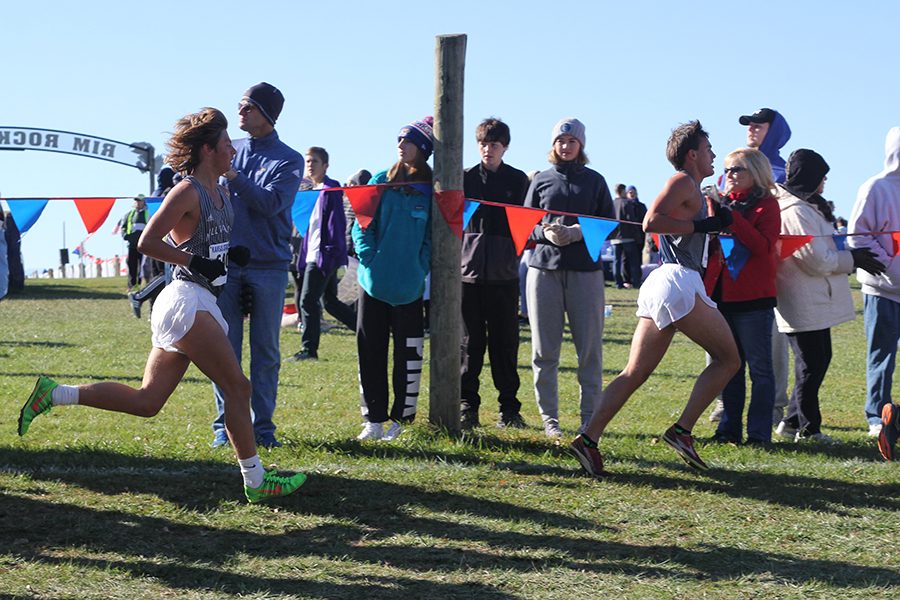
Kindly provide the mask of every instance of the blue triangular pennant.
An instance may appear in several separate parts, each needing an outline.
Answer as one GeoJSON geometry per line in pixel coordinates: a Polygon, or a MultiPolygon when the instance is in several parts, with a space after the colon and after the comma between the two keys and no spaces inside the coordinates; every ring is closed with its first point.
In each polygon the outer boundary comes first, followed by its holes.
{"type": "Polygon", "coordinates": [[[735,243],[733,238],[727,237],[719,237],[719,240],[723,255],[726,260],[730,255],[734,248],[735,243]]]}
{"type": "Polygon", "coordinates": [[[322,190],[305,190],[297,192],[291,211],[293,223],[300,235],[305,237],[308,229],[312,211],[319,196],[322,190]]]}
{"type": "Polygon", "coordinates": [[[605,220],[589,217],[577,217],[582,230],[583,237],[591,259],[595,261],[599,259],[603,244],[609,235],[619,224],[617,221],[605,220]]]}
{"type": "Polygon", "coordinates": [[[465,230],[467,226],[475,212],[481,205],[481,203],[474,200],[465,199],[463,215],[463,229],[465,230]]]}
{"type": "Polygon", "coordinates": [[[733,280],[736,280],[751,254],[748,248],[736,239],[732,238],[733,248],[726,258],[726,264],[733,280]]]}
{"type": "Polygon", "coordinates": [[[148,217],[152,217],[159,209],[163,200],[163,197],[146,197],[145,200],[146,207],[148,211],[148,217]]]}
{"type": "Polygon", "coordinates": [[[14,200],[5,200],[16,224],[21,234],[26,233],[37,221],[48,202],[48,199],[18,199],[14,200]]]}

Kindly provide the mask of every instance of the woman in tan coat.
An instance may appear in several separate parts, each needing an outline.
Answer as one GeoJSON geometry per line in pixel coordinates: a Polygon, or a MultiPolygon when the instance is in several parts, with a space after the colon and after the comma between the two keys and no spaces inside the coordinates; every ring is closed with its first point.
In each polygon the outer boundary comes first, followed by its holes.
{"type": "Polygon", "coordinates": [[[822,157],[812,150],[801,149],[792,153],[787,164],[787,178],[778,188],[778,200],[781,211],[781,235],[813,235],[811,240],[778,264],[776,279],[777,297],[776,319],[779,331],[786,334],[795,357],[795,384],[785,419],[779,425],[775,433],[798,441],[808,439],[831,444],[833,439],[821,432],[821,418],[818,393],[832,357],[830,327],[855,319],[855,312],[847,276],[858,267],[877,275],[885,268],[868,249],[838,250],[834,240],[834,217],[826,200],[821,196],[829,167],[822,157]]]}

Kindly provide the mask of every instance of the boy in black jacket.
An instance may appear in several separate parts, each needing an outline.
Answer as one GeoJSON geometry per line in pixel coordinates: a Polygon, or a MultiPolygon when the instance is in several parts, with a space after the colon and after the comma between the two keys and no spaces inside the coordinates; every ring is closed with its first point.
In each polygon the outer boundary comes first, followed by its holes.
{"type": "MultiPolygon", "coordinates": [[[[463,235],[461,272],[462,278],[462,313],[465,330],[463,334],[461,380],[461,427],[466,430],[479,426],[479,377],[483,366],[485,349],[489,354],[493,382],[497,390],[500,409],[499,427],[524,428],[525,424],[520,414],[521,404],[517,397],[520,382],[517,370],[519,335],[518,313],[519,295],[518,273],[519,261],[503,207],[482,205],[474,213],[463,235]]],[[[489,118],[480,123],[475,132],[482,162],[466,171],[464,178],[465,198],[522,206],[529,182],[525,173],[504,163],[502,158],[510,143],[509,127],[499,119],[489,118]]]]}

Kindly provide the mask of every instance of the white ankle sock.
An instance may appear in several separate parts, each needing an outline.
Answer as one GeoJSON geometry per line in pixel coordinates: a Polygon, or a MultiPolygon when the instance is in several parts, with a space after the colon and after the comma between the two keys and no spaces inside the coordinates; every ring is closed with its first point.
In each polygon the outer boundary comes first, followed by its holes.
{"type": "Polygon", "coordinates": [[[51,392],[52,405],[56,406],[65,405],[74,405],[78,404],[79,396],[79,388],[75,386],[59,385],[51,392]]]}
{"type": "Polygon", "coordinates": [[[245,486],[252,488],[259,488],[263,482],[265,472],[257,454],[249,458],[248,459],[238,459],[245,486]]]}

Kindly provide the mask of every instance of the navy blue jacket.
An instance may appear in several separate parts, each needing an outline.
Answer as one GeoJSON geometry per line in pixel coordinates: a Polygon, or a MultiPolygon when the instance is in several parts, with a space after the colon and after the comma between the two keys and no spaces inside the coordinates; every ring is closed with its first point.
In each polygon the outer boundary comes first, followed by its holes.
{"type": "Polygon", "coordinates": [[[231,165],[237,176],[227,183],[234,211],[234,222],[231,241],[232,246],[244,245],[250,249],[251,256],[248,268],[288,270],[291,259],[290,237],[292,228],[291,209],[302,178],[304,163],[303,156],[279,140],[277,132],[273,132],[267,136],[260,138],[246,138],[234,141],[234,146],[237,153],[231,165]]]}

